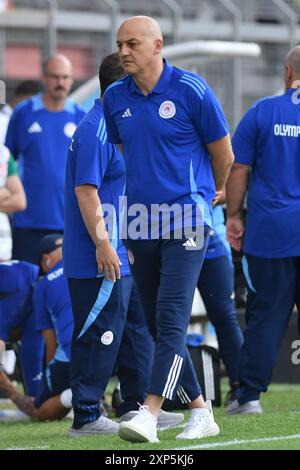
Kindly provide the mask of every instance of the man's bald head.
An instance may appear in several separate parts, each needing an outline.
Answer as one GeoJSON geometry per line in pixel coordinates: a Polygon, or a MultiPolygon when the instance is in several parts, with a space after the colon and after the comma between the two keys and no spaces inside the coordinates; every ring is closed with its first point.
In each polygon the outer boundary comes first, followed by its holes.
{"type": "Polygon", "coordinates": [[[49,70],[55,69],[58,67],[63,67],[67,70],[68,70],[71,76],[72,72],[72,64],[71,62],[65,55],[57,53],[49,57],[45,62],[43,66],[43,73],[45,74],[49,73],[49,70]]]}
{"type": "Polygon", "coordinates": [[[163,40],[161,29],[157,21],[151,17],[145,16],[136,16],[129,18],[122,23],[118,31],[119,32],[125,29],[127,31],[131,31],[136,34],[141,34],[149,37],[154,40],[157,39],[163,40]]]}
{"type": "Polygon", "coordinates": [[[300,46],[297,46],[291,50],[286,57],[285,62],[286,65],[290,65],[296,73],[300,75],[300,46]]]}
{"type": "Polygon", "coordinates": [[[162,33],[159,24],[153,18],[146,16],[134,16],[124,21],[118,30],[117,41],[118,51],[125,73],[134,76],[136,80],[140,80],[153,83],[148,83],[148,88],[157,82],[162,72],[163,68],[162,52],[163,42],[162,33]]]}
{"type": "Polygon", "coordinates": [[[290,88],[295,88],[299,87],[300,73],[300,46],[297,46],[291,50],[287,55],[285,59],[285,79],[286,91],[290,88]]]}
{"type": "Polygon", "coordinates": [[[49,57],[45,63],[43,69],[43,79],[45,86],[45,92],[44,97],[50,110],[52,104],[59,107],[63,107],[66,99],[70,91],[73,84],[72,71],[72,65],[69,59],[65,56],[61,54],[56,54],[49,57]]]}

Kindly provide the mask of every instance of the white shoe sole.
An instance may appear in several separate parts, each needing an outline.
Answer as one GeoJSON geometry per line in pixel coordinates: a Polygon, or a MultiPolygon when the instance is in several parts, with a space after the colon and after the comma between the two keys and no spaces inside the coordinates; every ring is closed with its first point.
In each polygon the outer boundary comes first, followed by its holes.
{"type": "Polygon", "coordinates": [[[175,439],[178,440],[195,440],[204,438],[208,437],[212,437],[218,435],[220,432],[219,426],[215,423],[213,427],[200,436],[192,437],[178,435],[175,439]]]}
{"type": "Polygon", "coordinates": [[[240,415],[245,414],[249,415],[250,414],[263,414],[263,410],[260,408],[252,408],[252,410],[249,406],[249,408],[246,408],[242,409],[238,408],[234,410],[227,411],[228,416],[236,415],[238,414],[240,415]]]}
{"type": "Polygon", "coordinates": [[[119,428],[119,432],[118,433],[120,438],[124,440],[136,443],[147,443],[145,442],[154,443],[158,443],[159,439],[158,438],[152,439],[146,436],[136,429],[129,424],[129,422],[125,422],[127,423],[121,423],[119,428]]]}
{"type": "Polygon", "coordinates": [[[165,422],[162,419],[161,422],[158,418],[157,429],[160,431],[172,428],[176,428],[180,426],[183,423],[184,419],[184,415],[182,415],[179,419],[171,421],[170,419],[169,423],[166,419],[165,422]]]}
{"type": "Polygon", "coordinates": [[[118,430],[114,431],[106,432],[97,431],[93,432],[92,431],[76,430],[72,430],[72,429],[68,431],[68,436],[73,438],[89,436],[109,435],[116,435],[118,434],[118,430]]]}

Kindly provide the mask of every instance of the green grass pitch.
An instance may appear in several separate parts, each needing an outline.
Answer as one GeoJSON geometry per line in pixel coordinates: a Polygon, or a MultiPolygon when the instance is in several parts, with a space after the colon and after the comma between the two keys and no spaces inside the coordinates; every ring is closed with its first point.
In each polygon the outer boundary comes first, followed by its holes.
{"type": "Polygon", "coordinates": [[[225,407],[214,409],[215,417],[220,427],[221,431],[219,435],[211,438],[193,441],[176,441],[175,436],[181,431],[177,429],[166,430],[159,433],[160,444],[131,444],[121,440],[118,436],[101,436],[97,437],[69,438],[67,432],[71,424],[71,419],[65,419],[59,422],[45,423],[33,423],[29,421],[4,423],[0,422],[0,449],[49,450],[159,450],[189,449],[214,450],[218,449],[227,450],[300,450],[300,385],[272,385],[269,392],[261,397],[264,414],[260,416],[227,416],[225,407]]]}

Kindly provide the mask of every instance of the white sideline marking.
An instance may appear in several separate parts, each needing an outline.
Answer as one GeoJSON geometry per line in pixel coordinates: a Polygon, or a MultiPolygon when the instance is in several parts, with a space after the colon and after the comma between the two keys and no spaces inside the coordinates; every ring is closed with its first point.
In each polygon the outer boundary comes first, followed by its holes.
{"type": "Polygon", "coordinates": [[[14,447],[3,449],[4,450],[44,450],[49,449],[49,446],[38,446],[36,447],[14,447]]]}
{"type": "Polygon", "coordinates": [[[206,444],[197,445],[185,447],[180,447],[169,450],[188,450],[207,449],[217,447],[223,447],[227,446],[247,444],[256,443],[267,442],[280,441],[287,440],[300,439],[300,434],[295,434],[297,435],[282,436],[270,438],[266,438],[249,440],[236,440],[223,442],[219,442],[206,444]]]}

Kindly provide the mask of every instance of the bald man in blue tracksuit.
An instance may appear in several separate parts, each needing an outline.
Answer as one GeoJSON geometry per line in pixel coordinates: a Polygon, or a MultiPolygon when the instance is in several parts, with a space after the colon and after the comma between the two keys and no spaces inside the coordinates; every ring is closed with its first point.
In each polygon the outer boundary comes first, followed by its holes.
{"type": "Polygon", "coordinates": [[[192,408],[190,422],[177,439],[191,439],[217,434],[219,429],[213,418],[209,404],[205,404],[185,342],[195,288],[208,244],[212,224],[211,208],[224,185],[233,159],[229,138],[229,129],[222,109],[212,90],[202,78],[190,72],[171,66],[162,56],[162,35],[159,25],[151,18],[139,16],[127,19],[118,30],[117,43],[121,60],[128,75],[108,88],[104,97],[104,108],[109,141],[121,145],[126,165],[126,192],[128,207],[128,222],[125,237],[133,275],[140,291],[149,328],[155,340],[155,351],[149,391],[145,404],[137,416],[127,424],[121,423],[119,433],[122,438],[135,442],[157,442],[156,420],[165,398],[174,399],[180,388],[180,398],[192,408]],[[165,215],[169,216],[169,224],[164,224],[165,215]],[[211,166],[215,169],[215,182],[211,166]]]}
{"type": "Polygon", "coordinates": [[[240,386],[237,392],[237,401],[228,407],[228,414],[249,413],[262,413],[260,402],[260,394],[267,391],[278,354],[281,341],[285,332],[295,304],[300,308],[300,133],[299,81],[300,57],[300,47],[296,47],[287,56],[285,62],[285,79],[286,91],[282,95],[263,99],[254,104],[241,121],[235,133],[233,140],[236,162],[229,180],[227,191],[227,235],[232,246],[239,251],[243,247],[242,239],[245,232],[243,266],[248,288],[247,311],[247,324],[241,356],[239,375],[240,386]],[[247,213],[246,231],[243,227],[242,208],[248,184],[247,213]]]}

